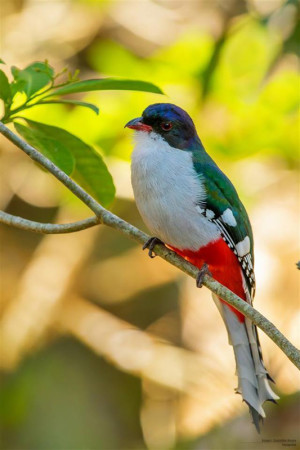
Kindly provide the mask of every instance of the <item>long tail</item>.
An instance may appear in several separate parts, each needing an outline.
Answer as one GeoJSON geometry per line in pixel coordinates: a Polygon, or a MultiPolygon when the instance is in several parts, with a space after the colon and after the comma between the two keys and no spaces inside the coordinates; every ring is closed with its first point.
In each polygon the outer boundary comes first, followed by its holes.
{"type": "Polygon", "coordinates": [[[269,384],[269,380],[273,381],[266,370],[264,365],[256,328],[250,320],[246,318],[244,322],[240,321],[235,313],[223,302],[221,302],[217,296],[213,295],[213,298],[222,316],[226,326],[230,343],[233,347],[236,363],[236,373],[238,377],[238,385],[236,392],[241,394],[248,406],[255,426],[258,432],[260,432],[260,423],[266,415],[262,406],[265,401],[270,401],[275,402],[279,398],[272,390],[269,384]]]}

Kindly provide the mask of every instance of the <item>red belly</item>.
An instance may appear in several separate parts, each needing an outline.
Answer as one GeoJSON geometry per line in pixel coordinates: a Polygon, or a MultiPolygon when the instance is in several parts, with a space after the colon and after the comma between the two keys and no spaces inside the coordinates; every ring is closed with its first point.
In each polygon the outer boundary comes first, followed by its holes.
{"type": "MultiPolygon", "coordinates": [[[[201,248],[196,252],[188,250],[180,250],[173,248],[174,251],[182,256],[187,260],[200,269],[204,263],[208,264],[210,272],[214,278],[244,300],[246,300],[246,296],[243,288],[243,284],[241,270],[238,259],[222,238],[201,248]]],[[[231,306],[229,304],[229,307],[237,316],[242,323],[244,320],[244,315],[231,306]]]]}

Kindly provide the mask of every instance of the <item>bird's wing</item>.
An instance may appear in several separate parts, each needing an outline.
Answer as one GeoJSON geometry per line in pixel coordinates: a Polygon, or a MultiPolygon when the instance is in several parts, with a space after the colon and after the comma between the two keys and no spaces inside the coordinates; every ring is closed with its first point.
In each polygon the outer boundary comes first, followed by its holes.
{"type": "Polygon", "coordinates": [[[202,164],[199,168],[200,163],[194,162],[196,169],[205,187],[207,195],[206,202],[199,205],[200,212],[210,221],[216,224],[224,240],[236,255],[239,261],[247,286],[251,299],[253,299],[255,291],[254,259],[253,246],[253,236],[250,222],[246,211],[233,185],[223,172],[212,162],[202,164]]]}

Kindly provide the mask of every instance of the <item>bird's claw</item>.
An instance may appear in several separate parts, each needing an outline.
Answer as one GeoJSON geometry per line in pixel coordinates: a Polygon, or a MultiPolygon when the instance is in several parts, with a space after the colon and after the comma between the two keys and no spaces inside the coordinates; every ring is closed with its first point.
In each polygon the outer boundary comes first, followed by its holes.
{"type": "Polygon", "coordinates": [[[160,244],[164,245],[164,244],[159,238],[155,237],[151,237],[143,246],[143,250],[147,249],[149,250],[148,253],[149,257],[153,259],[156,255],[153,254],[153,250],[155,246],[155,245],[160,244]]]}
{"type": "Polygon", "coordinates": [[[205,262],[199,271],[197,275],[196,282],[197,287],[200,288],[203,286],[203,282],[205,275],[213,276],[209,270],[207,262],[206,264],[205,262]]]}

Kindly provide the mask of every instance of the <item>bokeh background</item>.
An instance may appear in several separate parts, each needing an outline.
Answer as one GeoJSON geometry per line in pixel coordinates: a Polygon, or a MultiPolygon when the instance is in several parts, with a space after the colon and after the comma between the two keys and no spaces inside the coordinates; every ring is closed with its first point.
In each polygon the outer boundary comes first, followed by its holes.
{"type": "MultiPolygon", "coordinates": [[[[197,290],[193,281],[160,259],[150,260],[138,245],[112,230],[100,227],[69,235],[43,236],[1,226],[1,390],[0,395],[1,449],[101,450],[116,449],[222,449],[283,448],[284,441],[293,439],[292,448],[300,448],[299,423],[299,373],[287,358],[261,331],[260,335],[266,365],[276,382],[275,390],[281,397],[278,405],[266,404],[267,418],[260,437],[256,434],[246,407],[234,392],[236,382],[233,350],[228,344],[224,326],[207,289],[197,290]]],[[[118,195],[110,209],[126,220],[146,231],[134,203],[130,182],[131,134],[123,128],[127,121],[139,115],[152,102],[173,102],[187,110],[193,118],[206,148],[236,186],[251,218],[254,231],[257,285],[256,308],[269,318],[294,343],[299,345],[299,274],[295,265],[299,257],[299,77],[299,2],[292,0],[161,1],[39,0],[1,0],[1,57],[7,64],[22,68],[33,61],[47,59],[57,69],[80,69],[80,79],[105,76],[115,76],[152,81],[161,87],[167,95],[114,91],[89,94],[81,97],[100,106],[99,117],[89,110],[62,106],[40,106],[27,113],[32,119],[66,128],[97,148],[103,156],[115,180],[118,195]]],[[[90,212],[50,175],[42,171],[8,141],[1,139],[0,208],[36,221],[61,223],[89,216],[90,212]]]]}

